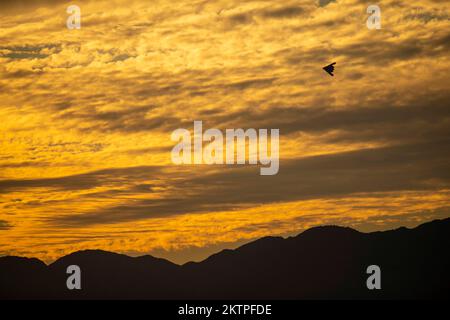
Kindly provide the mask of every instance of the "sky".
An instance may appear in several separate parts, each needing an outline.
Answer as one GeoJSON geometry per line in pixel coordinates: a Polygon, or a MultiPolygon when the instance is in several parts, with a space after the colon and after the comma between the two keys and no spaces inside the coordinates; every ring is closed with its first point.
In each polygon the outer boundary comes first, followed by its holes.
{"type": "Polygon", "coordinates": [[[437,0],[405,1],[324,0],[272,1],[213,0],[145,1],[133,0],[95,1],[0,1],[0,255],[34,256],[48,263],[68,253],[85,249],[101,249],[133,255],[151,254],[179,263],[202,259],[215,252],[267,236],[291,236],[313,226],[333,224],[352,227],[364,232],[414,226],[430,220],[450,217],[450,2],[437,0]],[[258,165],[174,165],[171,160],[171,133],[178,128],[192,129],[194,120],[203,120],[203,128],[276,128],[280,130],[280,167],[277,176],[260,176],[258,165]],[[368,5],[377,4],[381,10],[381,30],[369,30],[366,25],[368,5]],[[71,30],[65,27],[70,3],[81,8],[81,30],[71,30]],[[334,78],[321,68],[336,61],[334,78]]]}

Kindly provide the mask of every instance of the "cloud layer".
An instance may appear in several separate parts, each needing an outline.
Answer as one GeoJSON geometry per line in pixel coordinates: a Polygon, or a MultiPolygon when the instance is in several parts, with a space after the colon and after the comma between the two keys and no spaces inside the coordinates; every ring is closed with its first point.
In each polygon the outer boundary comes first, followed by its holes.
{"type": "Polygon", "coordinates": [[[1,254],[35,255],[48,261],[70,251],[93,247],[136,254],[154,253],[182,262],[203,257],[206,252],[266,235],[288,235],[317,224],[338,223],[370,230],[417,224],[426,220],[448,216],[449,191],[450,75],[450,9],[442,1],[380,1],[382,30],[367,30],[367,0],[312,1],[177,1],[90,1],[81,1],[81,30],[66,29],[66,1],[1,1],[2,21],[0,27],[0,231],[1,254]],[[272,177],[260,177],[254,166],[175,166],[170,162],[171,132],[177,128],[192,129],[193,120],[202,120],[205,128],[280,128],[280,173],[272,177]],[[335,77],[328,76],[321,67],[336,61],[335,77]]]}

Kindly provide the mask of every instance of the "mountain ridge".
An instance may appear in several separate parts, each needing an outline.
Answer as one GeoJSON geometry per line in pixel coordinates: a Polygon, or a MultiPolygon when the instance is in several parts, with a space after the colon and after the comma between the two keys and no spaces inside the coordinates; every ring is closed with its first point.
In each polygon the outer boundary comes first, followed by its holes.
{"type": "Polygon", "coordinates": [[[450,243],[450,218],[428,222],[411,229],[402,227],[393,230],[365,233],[347,227],[331,226],[314,227],[291,237],[264,237],[243,245],[233,250],[225,249],[199,262],[191,262],[181,265],[149,255],[134,257],[102,250],[82,250],[64,256],[47,265],[39,259],[9,256],[0,258],[0,299],[53,299],[217,299],[221,298],[236,299],[337,299],[418,298],[449,297],[450,279],[446,272],[450,267],[447,250],[450,243]],[[380,265],[382,272],[382,290],[369,291],[366,286],[366,268],[371,264],[380,265]],[[71,264],[79,265],[82,271],[82,290],[67,290],[66,285],[66,268],[71,264]]]}
{"type": "Polygon", "coordinates": [[[333,228],[348,230],[356,232],[362,234],[374,234],[390,232],[400,230],[411,230],[416,229],[424,225],[440,221],[449,221],[450,224],[450,218],[443,219],[436,219],[431,221],[425,222],[413,228],[409,228],[403,226],[393,229],[369,232],[362,232],[353,228],[336,225],[322,225],[316,226],[306,229],[299,233],[293,236],[284,237],[280,236],[265,236],[249,242],[242,245],[234,249],[230,249],[226,248],[214,253],[202,260],[198,261],[188,261],[184,263],[180,264],[176,263],[164,258],[154,256],[150,254],[146,254],[138,256],[129,256],[123,253],[114,252],[101,249],[85,249],[72,252],[54,260],[53,262],[47,263],[39,258],[11,255],[0,256],[0,259],[13,257],[11,258],[32,259],[37,260],[48,266],[52,265],[57,261],[65,257],[70,256],[74,254],[86,252],[97,252],[108,253],[125,256],[132,258],[152,257],[153,258],[167,261],[175,265],[181,266],[192,263],[200,263],[208,259],[213,256],[225,251],[234,251],[260,241],[267,239],[279,239],[283,240],[294,239],[306,233],[310,233],[312,231],[327,229],[335,229],[333,228]]]}

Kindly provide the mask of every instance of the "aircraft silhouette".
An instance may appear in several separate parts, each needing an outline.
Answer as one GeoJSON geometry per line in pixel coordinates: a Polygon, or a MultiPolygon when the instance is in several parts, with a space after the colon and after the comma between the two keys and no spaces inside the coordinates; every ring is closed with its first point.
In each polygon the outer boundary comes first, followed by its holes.
{"type": "Polygon", "coordinates": [[[332,76],[334,76],[333,71],[334,73],[334,66],[336,63],[337,62],[333,62],[333,63],[328,65],[322,68],[326,71],[326,72],[332,76]]]}

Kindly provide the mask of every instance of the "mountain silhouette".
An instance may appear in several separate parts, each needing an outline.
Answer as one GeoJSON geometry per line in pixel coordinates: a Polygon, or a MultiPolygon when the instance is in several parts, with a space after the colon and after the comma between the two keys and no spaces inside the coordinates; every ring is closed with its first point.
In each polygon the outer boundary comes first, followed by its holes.
{"type": "Polygon", "coordinates": [[[224,250],[200,262],[190,262],[180,266],[166,260],[148,256],[134,257],[98,250],[79,251],[60,258],[48,266],[37,259],[14,257],[0,257],[0,299],[7,299],[369,299],[450,298],[449,258],[450,218],[425,223],[413,229],[401,228],[389,231],[364,233],[348,228],[333,226],[316,227],[305,231],[294,237],[265,237],[232,250],[224,250]],[[68,290],[66,286],[66,270],[69,265],[78,265],[81,269],[81,290],[68,290]],[[381,290],[368,290],[366,284],[367,277],[366,270],[369,265],[378,265],[381,269],[381,290]]]}

